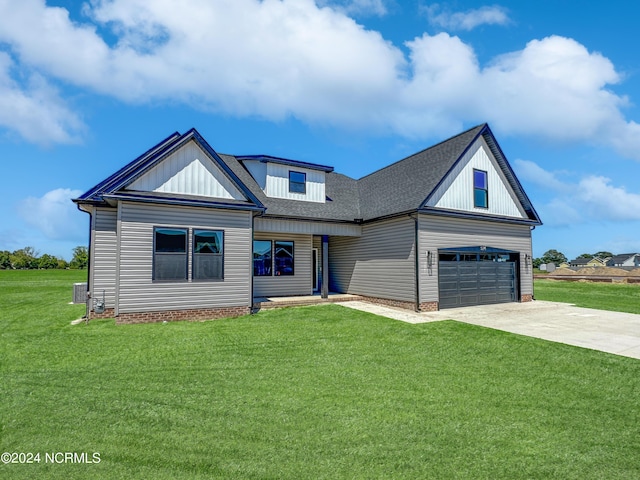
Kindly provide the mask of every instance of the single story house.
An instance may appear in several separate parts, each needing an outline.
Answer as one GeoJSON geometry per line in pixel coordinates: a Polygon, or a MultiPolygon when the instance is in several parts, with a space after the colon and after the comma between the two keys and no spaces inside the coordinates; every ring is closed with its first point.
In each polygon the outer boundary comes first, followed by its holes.
{"type": "Polygon", "coordinates": [[[603,260],[597,257],[579,257],[570,261],[570,267],[580,268],[585,267],[601,267],[606,266],[606,261],[603,260]]]}
{"type": "Polygon", "coordinates": [[[89,318],[114,317],[120,323],[181,319],[202,319],[248,314],[256,297],[321,295],[326,298],[329,292],[352,293],[376,302],[423,311],[459,306],[531,300],[533,295],[531,230],[542,223],[487,124],[482,124],[357,180],[336,172],[333,167],[266,155],[219,155],[195,129],[168,137],[73,201],[90,216],[89,318]]]}
{"type": "Polygon", "coordinates": [[[629,253],[627,254],[622,254],[616,255],[609,259],[606,266],[615,267],[640,267],[640,253],[629,253]]]}

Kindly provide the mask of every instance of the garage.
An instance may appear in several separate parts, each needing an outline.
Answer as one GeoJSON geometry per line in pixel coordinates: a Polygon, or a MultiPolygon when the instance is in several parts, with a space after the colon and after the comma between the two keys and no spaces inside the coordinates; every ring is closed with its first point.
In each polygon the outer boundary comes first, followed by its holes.
{"type": "Polygon", "coordinates": [[[438,284],[439,288],[439,308],[450,308],[466,306],[513,302],[517,301],[519,297],[518,269],[519,253],[507,250],[484,246],[439,249],[439,260],[438,284]]]}

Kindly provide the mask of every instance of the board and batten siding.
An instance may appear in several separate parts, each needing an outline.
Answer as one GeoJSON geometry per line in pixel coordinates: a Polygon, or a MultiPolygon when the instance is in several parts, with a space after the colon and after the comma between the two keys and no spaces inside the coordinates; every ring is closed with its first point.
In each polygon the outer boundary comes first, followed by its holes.
{"type": "Polygon", "coordinates": [[[329,237],[329,265],[330,289],[336,292],[363,295],[387,299],[411,302],[415,301],[415,272],[414,255],[415,223],[413,219],[408,217],[401,217],[362,225],[362,237],[329,237]]]}
{"type": "Polygon", "coordinates": [[[267,163],[267,172],[265,194],[270,197],[322,203],[326,202],[325,185],[325,173],[321,171],[310,169],[284,165],[273,163],[267,163]],[[289,191],[289,170],[306,174],[306,193],[304,194],[289,191]]]}
{"type": "Polygon", "coordinates": [[[427,203],[427,206],[439,208],[457,210],[527,219],[527,215],[521,207],[520,203],[485,141],[484,138],[479,138],[473,146],[465,154],[436,190],[427,203]],[[487,172],[488,192],[488,208],[479,208],[474,206],[474,193],[473,172],[474,168],[487,172]]]}
{"type": "Polygon", "coordinates": [[[105,297],[105,308],[115,308],[117,245],[117,210],[113,208],[103,208],[95,207],[92,215],[91,264],[91,279],[89,287],[92,298],[92,309],[94,300],[102,300],[103,292],[105,297]]]}
{"type": "Polygon", "coordinates": [[[126,188],[129,190],[171,193],[190,195],[195,195],[218,198],[245,200],[244,196],[233,183],[211,159],[193,140],[185,145],[165,159],[126,188]]]}
{"type": "Polygon", "coordinates": [[[312,264],[312,235],[284,234],[259,232],[255,231],[254,236],[254,240],[289,241],[294,241],[294,275],[273,276],[254,276],[254,297],[270,297],[304,295],[312,295],[312,280],[311,276],[312,264]]]}
{"type": "MultiPolygon", "coordinates": [[[[252,253],[250,212],[217,210],[209,208],[165,206],[127,202],[121,202],[120,215],[120,263],[118,295],[118,313],[134,313],[138,312],[213,308],[251,305],[251,263],[252,253]],[[153,260],[153,228],[156,226],[215,229],[224,231],[224,279],[210,281],[152,282],[153,260]]],[[[189,230],[189,271],[191,271],[192,230],[189,230]]]]}
{"type": "Polygon", "coordinates": [[[473,246],[485,246],[520,252],[520,295],[533,294],[533,276],[532,267],[526,265],[525,254],[531,255],[531,231],[529,225],[522,225],[421,214],[419,218],[419,226],[420,302],[437,302],[439,297],[438,286],[438,249],[473,246]],[[427,254],[432,251],[432,262],[429,266],[427,254]]]}

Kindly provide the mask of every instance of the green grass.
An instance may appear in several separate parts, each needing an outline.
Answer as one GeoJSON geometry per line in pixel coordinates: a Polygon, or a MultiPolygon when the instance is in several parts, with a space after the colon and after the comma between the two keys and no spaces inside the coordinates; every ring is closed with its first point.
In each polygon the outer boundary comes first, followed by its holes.
{"type": "Polygon", "coordinates": [[[70,321],[82,315],[84,307],[68,305],[72,283],[83,279],[79,272],[0,272],[0,452],[100,452],[100,464],[60,464],[0,465],[0,478],[124,478],[185,479],[212,478],[273,479],[334,478],[492,478],[627,479],[640,477],[640,361],[449,321],[414,326],[337,306],[281,309],[243,318],[207,322],[117,326],[110,319],[72,326],[70,321]]]}
{"type": "Polygon", "coordinates": [[[534,285],[535,299],[540,300],[554,301],[574,304],[581,307],[640,314],[640,284],[605,283],[560,281],[541,279],[536,279],[534,285]]]}

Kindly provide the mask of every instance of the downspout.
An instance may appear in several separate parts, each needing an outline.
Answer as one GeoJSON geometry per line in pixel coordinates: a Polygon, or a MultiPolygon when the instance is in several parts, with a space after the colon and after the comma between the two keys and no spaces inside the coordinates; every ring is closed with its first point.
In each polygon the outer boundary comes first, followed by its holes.
{"type": "Polygon", "coordinates": [[[92,244],[91,240],[92,234],[92,223],[93,217],[91,212],[81,208],[80,204],[76,204],[78,210],[86,213],[90,216],[89,227],[88,247],[87,254],[88,258],[87,267],[87,297],[85,301],[85,314],[83,318],[88,322],[90,310],[90,292],[89,290],[91,274],[91,256],[92,244]]]}
{"type": "Polygon", "coordinates": [[[414,264],[415,286],[415,311],[420,313],[420,288],[419,290],[420,283],[419,279],[420,275],[419,264],[419,222],[418,215],[411,214],[410,216],[414,221],[415,230],[414,231],[414,264]]]}

